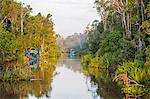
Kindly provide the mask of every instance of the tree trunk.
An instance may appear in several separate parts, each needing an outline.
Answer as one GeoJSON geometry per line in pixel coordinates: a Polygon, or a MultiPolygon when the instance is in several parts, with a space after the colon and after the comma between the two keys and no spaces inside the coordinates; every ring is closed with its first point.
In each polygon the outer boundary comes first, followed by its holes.
{"type": "Polygon", "coordinates": [[[123,21],[124,26],[127,37],[128,38],[130,39],[131,37],[130,25],[129,18],[129,14],[127,14],[127,18],[125,14],[126,14],[125,12],[125,10],[122,15],[123,21]]]}
{"type": "Polygon", "coordinates": [[[141,50],[142,50],[143,43],[141,37],[141,29],[140,25],[141,25],[143,21],[144,23],[144,7],[145,9],[143,0],[140,0],[140,4],[141,4],[140,8],[141,12],[141,23],[138,24],[138,30],[137,28],[138,36],[138,49],[141,50]]]}
{"type": "MultiPolygon", "coordinates": [[[[123,27],[125,27],[123,19],[123,16],[120,16],[122,24],[120,25],[123,27]]],[[[125,32],[123,32],[123,40],[125,40],[125,32]]]]}
{"type": "Polygon", "coordinates": [[[2,0],[0,0],[0,15],[2,12],[2,0]]]}
{"type": "Polygon", "coordinates": [[[128,33],[127,31],[128,35],[128,38],[131,38],[131,34],[130,27],[130,23],[129,19],[130,21],[129,13],[127,13],[127,19],[126,17],[127,21],[127,29],[128,33]]]}
{"type": "Polygon", "coordinates": [[[128,33],[126,20],[125,12],[123,12],[123,17],[122,15],[123,21],[123,22],[126,34],[128,33]]]}
{"type": "Polygon", "coordinates": [[[41,50],[43,54],[45,43],[45,36],[43,35],[42,39],[41,50]]]}
{"type": "Polygon", "coordinates": [[[141,38],[141,33],[140,24],[138,27],[138,49],[141,50],[142,50],[142,46],[143,44],[141,38]]]}
{"type": "MultiPolygon", "coordinates": [[[[23,30],[23,8],[21,6],[21,35],[24,35],[23,30]]],[[[21,3],[21,5],[22,5],[22,4],[21,3]]]]}
{"type": "Polygon", "coordinates": [[[30,32],[30,37],[29,35],[30,42],[29,46],[31,47],[32,45],[31,41],[32,43],[32,32],[30,32]]]}
{"type": "Polygon", "coordinates": [[[142,22],[140,23],[144,22],[144,8],[145,8],[143,0],[141,0],[141,20],[142,22]]]}
{"type": "Polygon", "coordinates": [[[104,28],[104,32],[107,30],[106,21],[104,17],[103,22],[104,28]]]}

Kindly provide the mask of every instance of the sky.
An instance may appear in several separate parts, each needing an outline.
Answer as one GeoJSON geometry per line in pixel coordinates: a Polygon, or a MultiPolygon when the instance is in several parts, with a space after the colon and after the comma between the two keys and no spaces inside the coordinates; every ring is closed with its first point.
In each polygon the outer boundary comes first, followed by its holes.
{"type": "Polygon", "coordinates": [[[40,12],[44,15],[46,16],[48,13],[52,14],[52,18],[55,25],[54,28],[57,34],[59,34],[66,38],[66,37],[75,33],[83,33],[83,32],[88,24],[93,22],[95,19],[99,19],[98,15],[97,14],[96,9],[94,7],[94,1],[96,0],[17,0],[18,2],[22,2],[26,4],[24,5],[31,5],[31,6],[33,9],[32,14],[35,15],[40,12]]]}

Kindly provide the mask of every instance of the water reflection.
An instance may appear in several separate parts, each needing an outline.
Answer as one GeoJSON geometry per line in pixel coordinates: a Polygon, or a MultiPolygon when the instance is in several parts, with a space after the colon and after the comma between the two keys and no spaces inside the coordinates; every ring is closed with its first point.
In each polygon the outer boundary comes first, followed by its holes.
{"type": "MultiPolygon", "coordinates": [[[[46,99],[123,99],[123,95],[122,96],[121,91],[120,89],[116,87],[116,85],[112,83],[111,74],[106,70],[102,70],[96,69],[98,70],[94,70],[91,67],[90,74],[83,74],[82,71],[82,67],[80,61],[80,59],[73,58],[61,57],[56,67],[52,66],[49,67],[51,68],[46,68],[45,72],[44,73],[44,80],[38,81],[34,81],[15,83],[0,83],[0,98],[5,99],[15,98],[25,99],[23,98],[34,99],[39,99],[37,98],[46,99]]],[[[51,65],[56,63],[57,61],[53,59],[51,59],[51,65]]],[[[43,75],[43,72],[38,72],[34,75],[43,75]]],[[[148,95],[143,98],[144,99],[150,99],[148,95]]],[[[124,98],[125,99],[131,99],[129,98],[124,98]]]]}
{"type": "Polygon", "coordinates": [[[5,99],[16,98],[27,98],[29,95],[37,97],[41,97],[46,94],[47,91],[51,89],[50,85],[46,83],[44,83],[40,81],[34,81],[32,82],[24,82],[13,84],[15,83],[0,83],[1,92],[0,93],[0,97],[5,99]]]}
{"type": "Polygon", "coordinates": [[[56,64],[57,60],[58,59],[49,59],[53,61],[51,62],[49,62],[48,67],[44,67],[45,69],[34,72],[33,73],[33,74],[36,79],[32,81],[21,81],[18,83],[0,82],[0,99],[18,99],[16,98],[24,99],[28,98],[29,99],[33,99],[41,97],[41,98],[46,97],[48,97],[48,91],[52,89],[51,84],[54,70],[55,70],[54,64],[56,64]],[[35,80],[37,79],[43,79],[41,80],[35,80]]]}
{"type": "Polygon", "coordinates": [[[55,73],[56,73],[56,76],[53,77],[52,87],[52,91],[48,94],[52,97],[49,99],[101,99],[99,95],[98,97],[96,90],[97,90],[97,85],[92,82],[90,78],[85,75],[81,73],[81,67],[80,60],[78,59],[69,59],[66,57],[62,59],[61,59],[58,65],[57,66],[55,73]]]}
{"type": "Polygon", "coordinates": [[[69,58],[64,56],[60,58],[59,63],[57,66],[58,67],[62,67],[63,65],[67,68],[75,72],[80,72],[81,74],[82,69],[81,62],[80,64],[80,59],[79,59],[75,57],[69,58]]]}
{"type": "Polygon", "coordinates": [[[91,78],[92,81],[96,83],[98,87],[97,90],[97,94],[104,98],[105,99],[150,99],[150,95],[149,94],[147,95],[125,95],[121,93],[121,89],[117,86],[117,84],[112,82],[112,76],[111,78],[112,74],[106,69],[90,68],[85,70],[84,69],[84,73],[88,73],[88,74],[91,78]]]}
{"type": "Polygon", "coordinates": [[[106,70],[101,70],[103,71],[99,70],[99,74],[97,74],[97,77],[93,76],[92,79],[94,82],[98,84],[98,88],[97,93],[101,96],[105,98],[103,99],[123,99],[123,93],[122,95],[121,90],[116,86],[118,85],[115,85],[112,81],[111,77],[108,71],[106,70]]]}

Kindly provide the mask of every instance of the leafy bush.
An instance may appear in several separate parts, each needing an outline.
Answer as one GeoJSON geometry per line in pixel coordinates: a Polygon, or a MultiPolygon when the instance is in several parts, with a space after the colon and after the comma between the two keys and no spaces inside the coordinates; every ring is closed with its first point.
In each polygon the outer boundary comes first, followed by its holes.
{"type": "Polygon", "coordinates": [[[104,59],[100,57],[96,56],[97,57],[92,58],[90,63],[90,67],[99,68],[104,68],[104,59]]]}
{"type": "Polygon", "coordinates": [[[0,74],[0,80],[4,82],[8,82],[6,81],[12,82],[16,82],[22,80],[29,80],[30,79],[32,75],[31,76],[31,71],[29,74],[28,69],[23,68],[21,69],[20,69],[16,67],[11,68],[5,67],[7,68],[3,68],[0,74]]]}
{"type": "Polygon", "coordinates": [[[146,49],[145,53],[146,57],[146,61],[144,65],[146,66],[150,66],[150,48],[149,47],[147,48],[146,49]]]}
{"type": "Polygon", "coordinates": [[[135,86],[131,87],[128,87],[122,88],[122,91],[126,94],[135,95],[139,95],[144,93],[148,90],[146,88],[135,86]]]}
{"type": "Polygon", "coordinates": [[[138,67],[134,68],[132,72],[130,73],[130,77],[139,83],[145,82],[147,78],[147,74],[145,69],[141,68],[136,68],[138,67]]]}
{"type": "Polygon", "coordinates": [[[116,75],[128,72],[130,74],[134,68],[139,66],[138,62],[137,61],[131,62],[133,61],[129,62],[123,63],[123,65],[119,66],[116,71],[116,75]]]}
{"type": "Polygon", "coordinates": [[[81,63],[83,67],[83,69],[88,69],[88,67],[90,63],[93,56],[90,54],[85,55],[82,59],[81,62],[81,63]]]}
{"type": "Polygon", "coordinates": [[[96,76],[98,73],[99,71],[100,73],[100,69],[102,69],[107,68],[105,67],[105,63],[104,58],[96,56],[97,57],[92,58],[90,63],[89,66],[89,73],[96,76]]]}
{"type": "Polygon", "coordinates": [[[16,50],[16,43],[15,36],[11,33],[7,31],[5,31],[0,25],[0,58],[3,58],[5,60],[11,60],[15,58],[15,55],[14,54],[16,50]]]}
{"type": "Polygon", "coordinates": [[[148,71],[150,70],[145,68],[147,67],[142,66],[141,62],[139,61],[132,61],[134,62],[130,61],[132,62],[127,62],[123,64],[123,65],[118,67],[115,73],[117,74],[115,75],[123,74],[124,73],[128,73],[128,76],[129,78],[134,80],[138,82],[139,83],[146,83],[144,82],[148,81],[149,77],[148,71]]]}

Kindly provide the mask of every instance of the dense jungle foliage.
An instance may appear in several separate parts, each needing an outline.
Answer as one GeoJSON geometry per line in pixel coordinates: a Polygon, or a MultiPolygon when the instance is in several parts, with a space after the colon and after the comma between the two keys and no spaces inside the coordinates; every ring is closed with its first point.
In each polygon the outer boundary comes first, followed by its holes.
{"type": "Polygon", "coordinates": [[[92,25],[86,27],[85,34],[87,34],[87,54],[84,55],[82,59],[83,71],[90,74],[95,76],[98,81],[101,78],[96,74],[104,74],[98,72],[102,72],[104,68],[110,72],[111,74],[112,79],[119,76],[127,73],[127,74],[129,81],[133,81],[137,85],[133,86],[132,87],[132,83],[128,82],[130,84],[126,86],[126,85],[122,82],[126,80],[123,79],[118,77],[117,83],[122,89],[124,93],[137,95],[145,93],[149,93],[150,91],[148,87],[150,86],[150,1],[148,0],[95,0],[95,5],[98,13],[100,17],[100,20],[95,20],[92,25]],[[141,84],[145,87],[138,86],[137,84],[141,84]]]}
{"type": "MultiPolygon", "coordinates": [[[[20,75],[18,74],[20,71],[20,67],[22,72],[24,71],[26,75],[26,70],[24,70],[24,65],[27,60],[25,56],[25,50],[28,48],[38,48],[41,50],[40,61],[40,66],[45,68],[49,68],[47,67],[51,65],[46,62],[48,62],[50,58],[56,58],[60,55],[58,48],[56,44],[56,34],[53,28],[54,24],[52,20],[52,16],[53,15],[49,14],[45,17],[39,13],[35,16],[31,15],[32,9],[29,5],[25,6],[21,3],[18,3],[14,0],[0,0],[0,49],[0,61],[1,73],[5,73],[3,75],[7,74],[11,74],[15,73],[14,76],[14,80],[16,80],[15,75],[21,76],[25,76],[24,73],[20,75]],[[11,63],[13,61],[17,61],[16,62],[12,67],[11,69],[6,66],[5,65],[6,61],[11,63]]],[[[8,76],[10,77],[5,77],[9,79],[5,79],[4,75],[2,79],[1,77],[1,81],[10,79],[12,75],[8,76]]]]}

